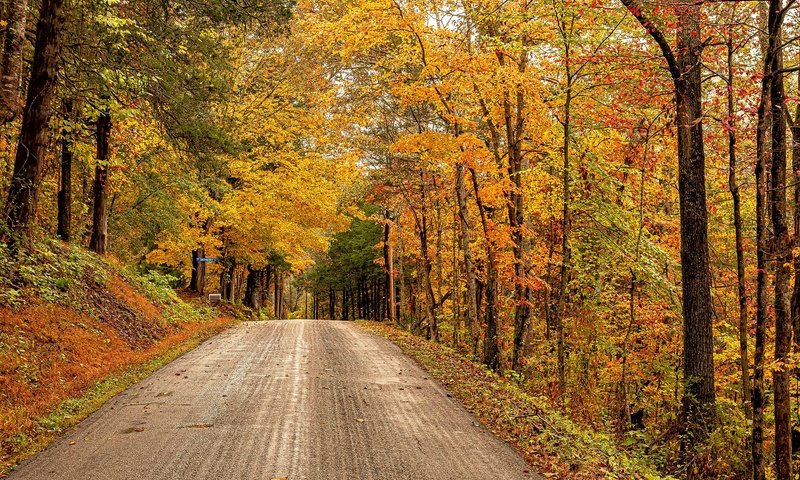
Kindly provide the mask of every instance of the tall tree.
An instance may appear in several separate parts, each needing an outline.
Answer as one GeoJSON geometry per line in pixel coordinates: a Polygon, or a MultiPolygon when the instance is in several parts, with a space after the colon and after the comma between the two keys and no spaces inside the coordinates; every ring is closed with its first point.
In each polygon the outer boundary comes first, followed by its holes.
{"type": "Polygon", "coordinates": [[[61,132],[61,153],[59,187],[57,206],[58,206],[57,236],[67,243],[71,240],[72,220],[72,167],[74,152],[74,143],[73,136],[74,134],[73,101],[70,99],[63,101],[63,106],[64,126],[61,132]]]}
{"type": "Polygon", "coordinates": [[[787,215],[786,184],[786,134],[785,99],[783,75],[782,41],[783,20],[785,13],[782,0],[770,0],[767,31],[770,63],[765,70],[769,90],[771,113],[771,183],[770,210],[773,229],[773,254],[775,261],[774,300],[775,322],[775,359],[778,365],[773,372],[775,427],[775,457],[777,478],[792,478],[792,441],[790,376],[789,357],[792,341],[792,328],[789,301],[789,283],[791,275],[791,247],[787,215]]]}
{"type": "Polygon", "coordinates": [[[111,117],[107,108],[101,112],[96,125],[96,158],[95,175],[93,185],[93,205],[92,226],[90,242],[90,249],[99,254],[105,254],[108,249],[108,218],[109,214],[108,195],[108,178],[110,154],[109,140],[111,131],[111,117]]]}
{"type": "Polygon", "coordinates": [[[49,125],[52,103],[55,97],[59,52],[64,21],[64,0],[43,0],[39,15],[33,61],[20,134],[17,145],[13,172],[4,214],[9,233],[17,239],[28,236],[35,216],[38,191],[41,180],[41,168],[49,138],[49,125]]]}
{"type": "MultiPolygon", "coordinates": [[[[620,0],[657,44],[667,64],[674,86],[678,140],[678,173],[679,179],[682,297],[684,323],[683,329],[684,343],[683,357],[684,383],[683,401],[684,431],[681,450],[686,454],[692,452],[696,444],[703,441],[714,427],[715,407],[713,347],[713,316],[711,300],[711,273],[709,263],[708,220],[705,179],[705,157],[703,133],[701,50],[701,3],[674,6],[676,21],[676,43],[674,51],[658,26],[646,15],[642,6],[635,0],[620,0]]],[[[688,468],[690,478],[696,469],[688,468]]]]}

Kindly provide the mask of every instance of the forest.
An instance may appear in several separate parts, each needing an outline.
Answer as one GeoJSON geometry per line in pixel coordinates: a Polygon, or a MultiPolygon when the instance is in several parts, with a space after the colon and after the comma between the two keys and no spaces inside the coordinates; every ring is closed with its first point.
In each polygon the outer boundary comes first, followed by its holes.
{"type": "Polygon", "coordinates": [[[800,6],[793,0],[7,0],[0,6],[3,52],[0,64],[0,189],[2,196],[0,307],[17,308],[29,277],[25,265],[57,240],[165,278],[171,286],[200,296],[219,292],[225,302],[247,306],[252,317],[385,321],[457,351],[518,385],[579,425],[608,436],[616,445],[672,478],[798,478],[800,442],[800,52],[800,6]]]}

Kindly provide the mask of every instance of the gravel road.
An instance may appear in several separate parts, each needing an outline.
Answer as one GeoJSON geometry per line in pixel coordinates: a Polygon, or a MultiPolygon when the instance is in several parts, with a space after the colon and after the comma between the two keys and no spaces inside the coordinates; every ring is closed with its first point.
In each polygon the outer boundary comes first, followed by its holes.
{"type": "Polygon", "coordinates": [[[540,479],[514,450],[487,431],[420,368],[389,341],[371,335],[346,322],[295,320],[244,323],[220,334],[117,396],[45,451],[19,466],[9,477],[14,480],[40,479],[159,480],[173,479],[406,480],[495,480],[540,479]]]}

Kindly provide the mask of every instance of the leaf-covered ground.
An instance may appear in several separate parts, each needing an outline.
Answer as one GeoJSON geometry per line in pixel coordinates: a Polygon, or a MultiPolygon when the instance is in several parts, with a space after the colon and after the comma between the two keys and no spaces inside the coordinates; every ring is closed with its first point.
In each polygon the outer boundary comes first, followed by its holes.
{"type": "Polygon", "coordinates": [[[591,479],[611,478],[632,479],[665,479],[642,459],[634,458],[614,446],[612,440],[605,435],[580,429],[572,422],[548,408],[545,400],[526,393],[514,383],[469,360],[446,346],[431,342],[390,325],[372,322],[358,322],[362,328],[392,341],[441,383],[474,415],[492,432],[515,447],[539,473],[547,478],[591,479]]]}

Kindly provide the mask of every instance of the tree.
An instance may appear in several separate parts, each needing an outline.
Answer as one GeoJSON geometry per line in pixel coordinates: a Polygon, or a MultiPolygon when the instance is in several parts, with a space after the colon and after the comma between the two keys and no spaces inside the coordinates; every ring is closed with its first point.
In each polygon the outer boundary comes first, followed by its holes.
{"type": "Polygon", "coordinates": [[[7,22],[2,60],[0,64],[0,122],[7,123],[13,120],[19,113],[22,105],[20,101],[23,70],[23,50],[26,31],[28,8],[28,0],[15,0],[7,3],[7,22]]]}
{"type": "Polygon", "coordinates": [[[39,14],[32,69],[22,121],[21,131],[17,145],[13,172],[4,214],[9,232],[16,241],[23,237],[28,237],[35,217],[38,191],[41,180],[41,167],[49,138],[49,123],[51,116],[51,107],[55,94],[58,66],[58,55],[64,21],[63,0],[43,0],[39,14]]]}
{"type": "Polygon", "coordinates": [[[705,178],[705,156],[703,140],[701,62],[700,4],[674,7],[677,25],[676,55],[659,28],[645,14],[641,5],[634,0],[620,0],[659,46],[667,64],[674,86],[678,140],[679,190],[681,217],[681,252],[684,328],[684,408],[685,434],[683,442],[683,452],[691,452],[696,444],[704,439],[713,428],[715,395],[714,381],[712,310],[711,299],[711,274],[709,266],[708,225],[705,178]]]}

